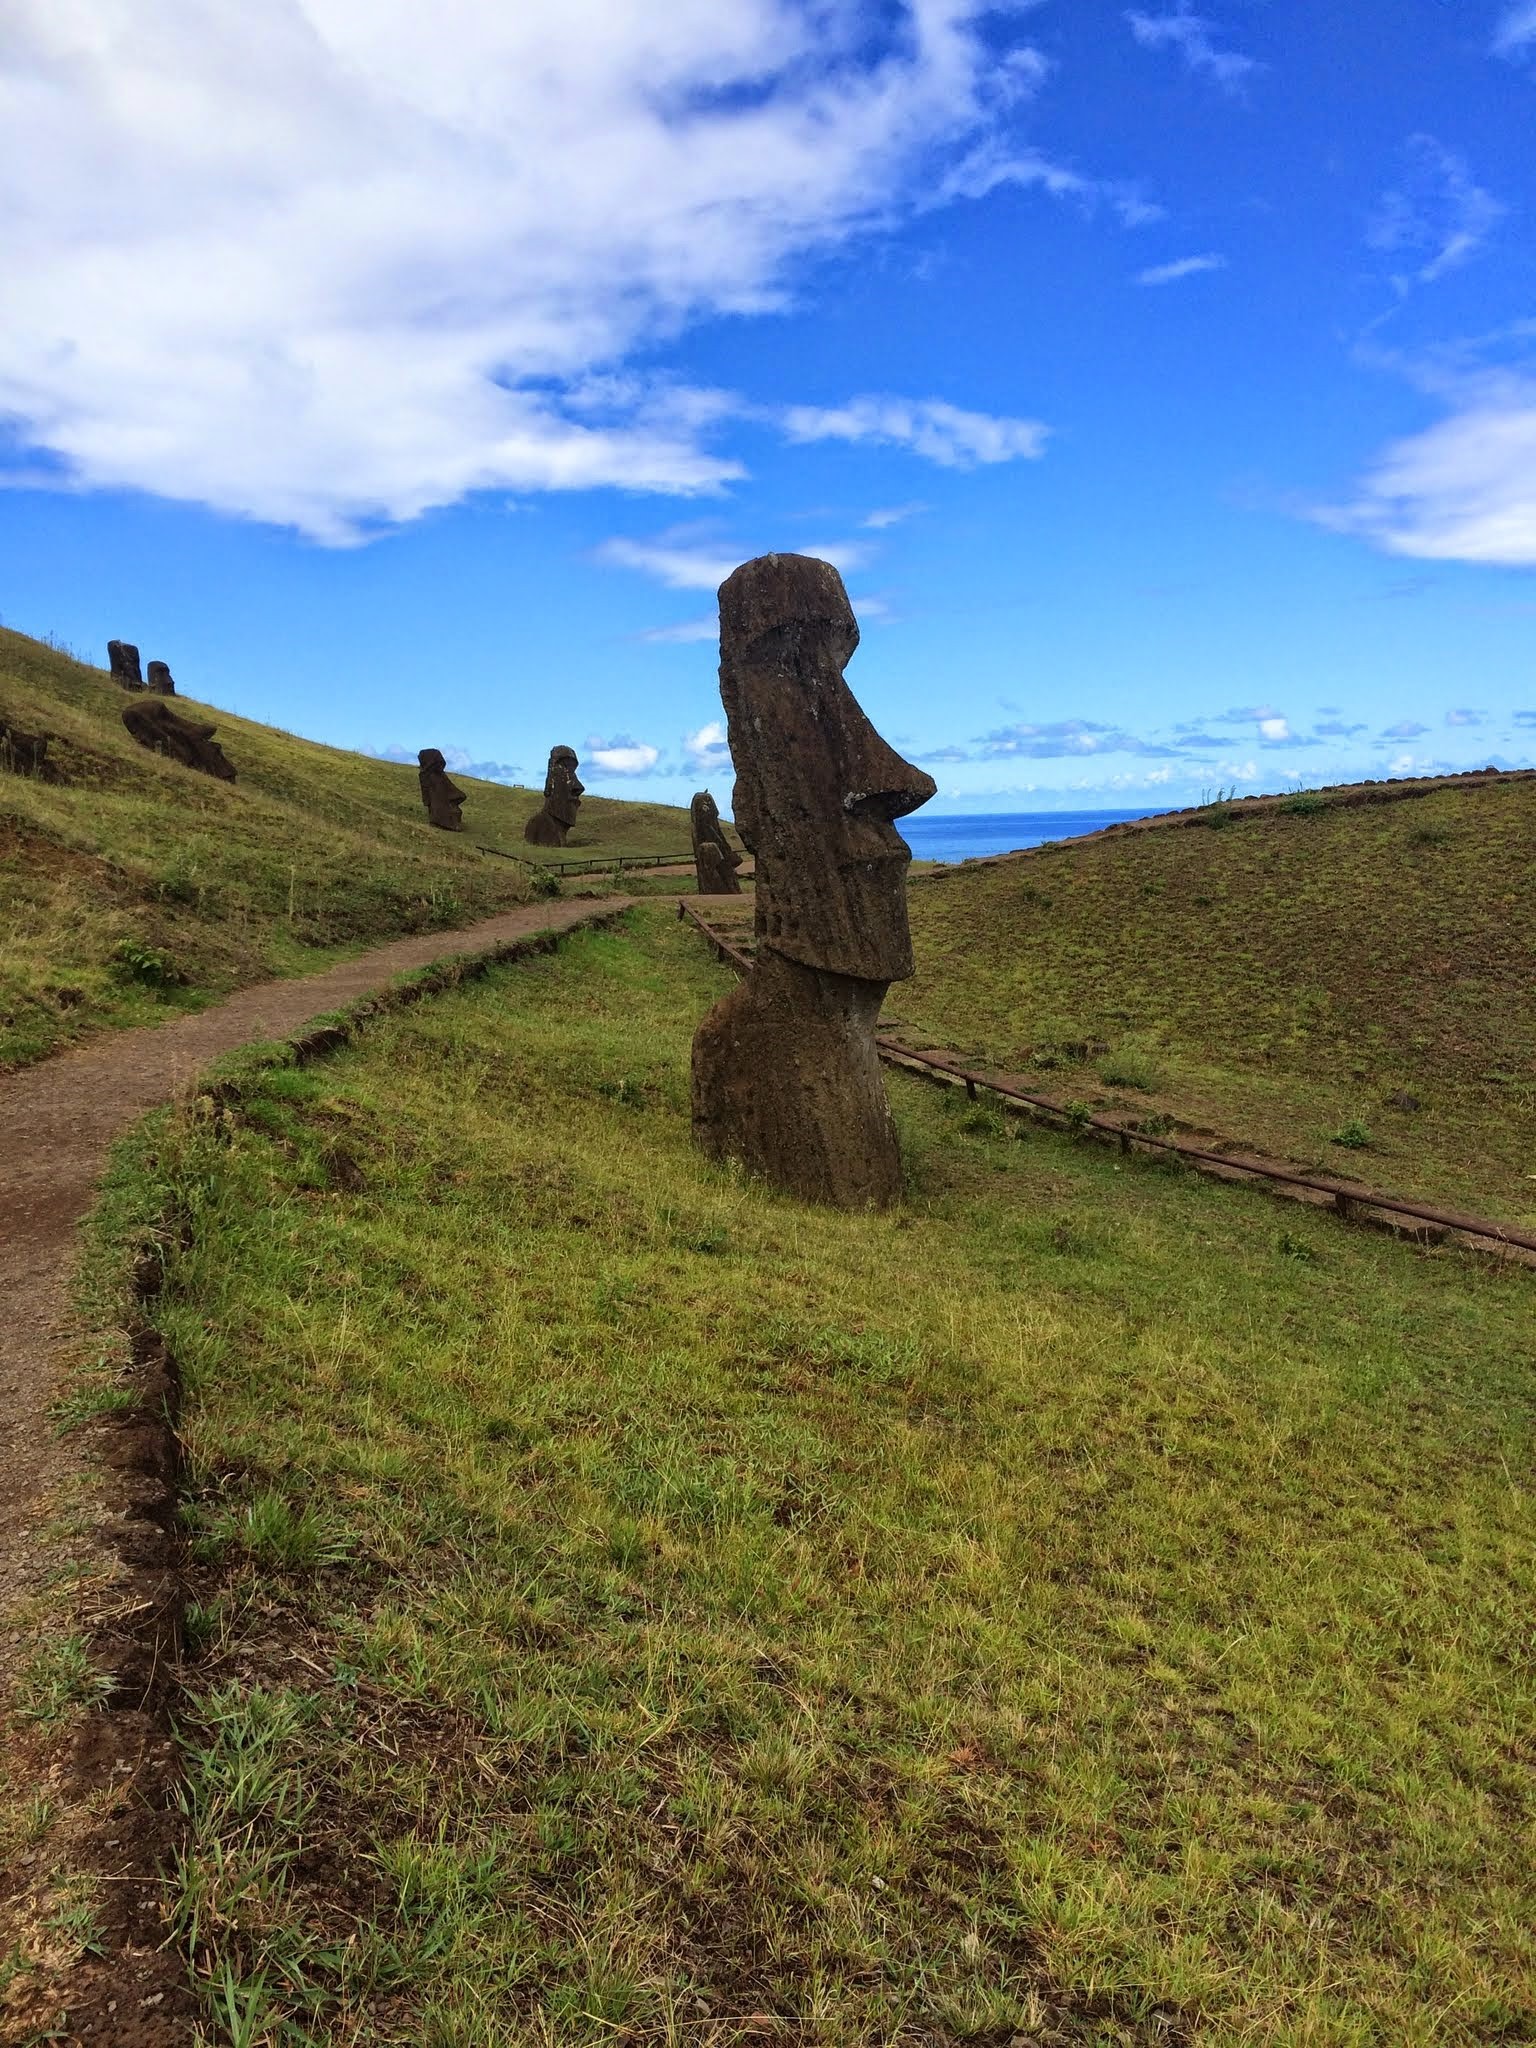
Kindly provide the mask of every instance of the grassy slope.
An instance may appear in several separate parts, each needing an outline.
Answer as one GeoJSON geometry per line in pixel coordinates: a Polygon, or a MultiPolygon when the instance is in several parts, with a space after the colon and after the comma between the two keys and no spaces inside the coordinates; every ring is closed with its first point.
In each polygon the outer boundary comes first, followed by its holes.
{"type": "Polygon", "coordinates": [[[1009,1066],[1052,1068],[1066,1097],[1129,1100],[1268,1149],[1518,1222],[1536,1222],[1536,782],[1504,782],[1374,807],[1275,813],[1214,830],[1170,829],[1052,849],[990,867],[950,870],[911,889],[919,977],[892,992],[891,1009],[915,1025],[1009,1066]],[[1345,1150],[1328,1139],[1353,1120],[1370,1134],[1367,1149],[1345,1150]]]}
{"type": "Polygon", "coordinates": [[[1053,1136],[1006,1136],[994,1117],[899,1077],[892,1084],[918,1190],[908,1211],[879,1219],[808,1211],[702,1165],[688,1142],[690,1026],[726,979],[659,907],[636,915],[638,938],[598,937],[392,1020],[320,1070],[276,1073],[239,1123],[153,1137],[150,1170],[179,1180],[197,1224],[155,1311],[189,1377],[190,1516],[200,1570],[189,1842],[174,1909],[197,1970],[256,2039],[406,2040],[431,2048],[536,2042],[893,2042],[1445,2044],[1530,2039],[1536,2024],[1528,1624],[1532,1605],[1530,1277],[1395,1244],[1053,1136]]]}
{"type": "MultiPolygon", "coordinates": [[[[532,887],[525,867],[479,854],[476,842],[525,853],[521,827],[539,800],[537,792],[460,778],[468,793],[463,837],[436,832],[425,823],[413,768],[317,745],[211,708],[187,705],[212,717],[240,778],[232,788],[150,755],[130,741],[119,720],[124,696],[104,675],[37,641],[0,629],[0,719],[58,735],[51,753],[71,779],[58,787],[0,773],[0,1069],[35,1059],[92,1026],[142,1021],[269,975],[313,970],[341,952],[415,931],[450,927],[527,898],[532,887]]],[[[690,843],[685,811],[589,797],[572,848],[605,852],[670,851],[690,843]]]]}

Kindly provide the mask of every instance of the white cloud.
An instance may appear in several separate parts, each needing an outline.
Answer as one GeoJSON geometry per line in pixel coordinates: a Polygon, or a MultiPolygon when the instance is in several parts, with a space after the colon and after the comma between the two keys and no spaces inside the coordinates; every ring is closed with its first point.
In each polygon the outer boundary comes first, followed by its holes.
{"type": "Polygon", "coordinates": [[[876,18],[821,0],[674,0],[657,9],[593,0],[443,0],[433,9],[374,0],[9,0],[0,66],[0,263],[8,304],[0,338],[0,412],[77,486],[144,489],[342,541],[476,491],[620,487],[692,494],[715,489],[740,472],[706,446],[716,395],[589,384],[694,318],[780,305],[794,258],[839,241],[942,182],[942,151],[969,148],[1041,73],[1026,52],[999,62],[975,30],[984,0],[902,0],[876,18]]]}
{"type": "MultiPolygon", "coordinates": [[[[604,542],[593,552],[599,561],[641,572],[674,589],[714,591],[743,562],[766,549],[740,547],[700,533],[694,526],[669,529],[648,542],[616,537],[604,542]]],[[[863,565],[870,557],[870,544],[853,540],[800,545],[793,550],[829,562],[844,574],[863,565]]],[[[643,637],[657,639],[693,639],[711,637],[718,627],[712,618],[705,634],[702,619],[674,628],[652,629],[643,637]]]]}
{"type": "Polygon", "coordinates": [[[1465,159],[1430,136],[1417,134],[1408,144],[1409,166],[1403,184],[1384,194],[1368,230],[1369,245],[1390,252],[1407,251],[1423,255],[1424,260],[1414,272],[1392,279],[1399,293],[1406,293],[1414,284],[1434,283],[1480,251],[1507,208],[1476,182],[1465,159]]]}
{"type": "Polygon", "coordinates": [[[606,741],[589,735],[581,765],[595,774],[619,777],[634,777],[649,774],[660,759],[660,750],[654,746],[623,735],[606,741]]]}
{"type": "Polygon", "coordinates": [[[1341,507],[1321,508],[1312,515],[1322,524],[1362,536],[1387,553],[1411,558],[1536,567],[1536,378],[1500,374],[1470,381],[1461,409],[1428,430],[1390,444],[1367,473],[1353,502],[1341,507]]]}
{"type": "Polygon", "coordinates": [[[1189,71],[1207,73],[1224,90],[1237,92],[1245,78],[1261,67],[1256,60],[1239,53],[1217,49],[1214,37],[1216,24],[1181,7],[1171,14],[1154,16],[1130,10],[1125,17],[1137,42],[1148,48],[1170,47],[1180,53],[1189,71]]]}
{"type": "Polygon", "coordinates": [[[1138,187],[1124,182],[1094,177],[1053,162],[1037,151],[1012,149],[990,139],[972,150],[941,179],[931,203],[942,204],[958,198],[977,200],[1006,185],[1041,190],[1052,198],[1075,202],[1089,213],[1104,204],[1117,214],[1125,227],[1135,228],[1164,218],[1165,209],[1145,199],[1138,187]]]}
{"type": "Polygon", "coordinates": [[[665,626],[647,629],[635,636],[642,642],[650,644],[687,644],[714,640],[718,635],[719,627],[718,612],[706,616],[665,626]]]}
{"type": "Polygon", "coordinates": [[[907,504],[884,508],[878,508],[867,515],[859,522],[864,529],[881,531],[901,523],[925,511],[927,507],[923,502],[915,501],[907,504]]]}
{"type": "Polygon", "coordinates": [[[695,542],[667,533],[647,543],[618,537],[603,542],[595,551],[598,561],[643,572],[671,589],[715,591],[746,556],[719,543],[695,542]]]}
{"type": "Polygon", "coordinates": [[[724,722],[718,719],[707,722],[696,731],[684,737],[682,744],[685,760],[690,768],[700,774],[718,773],[730,769],[731,761],[724,722]]]}
{"type": "Polygon", "coordinates": [[[890,397],[862,396],[835,407],[794,406],[784,413],[784,429],[793,441],[829,439],[901,445],[944,468],[962,468],[1042,455],[1048,430],[1041,422],[967,411],[940,400],[913,401],[890,397]]]}
{"type": "Polygon", "coordinates": [[[1493,46],[1495,55],[1507,58],[1516,58],[1523,55],[1530,46],[1536,45],[1536,0],[1517,0],[1517,4],[1507,7],[1497,26],[1493,46]]]}
{"type": "Polygon", "coordinates": [[[1213,253],[1183,258],[1144,269],[1137,274],[1136,281],[1141,286],[1161,286],[1203,273],[1224,269],[1228,265],[1225,256],[1213,253]]]}
{"type": "Polygon", "coordinates": [[[1286,742],[1292,738],[1291,730],[1286,718],[1279,715],[1271,715],[1258,719],[1258,728],[1261,739],[1266,743],[1275,744],[1286,742]]]}

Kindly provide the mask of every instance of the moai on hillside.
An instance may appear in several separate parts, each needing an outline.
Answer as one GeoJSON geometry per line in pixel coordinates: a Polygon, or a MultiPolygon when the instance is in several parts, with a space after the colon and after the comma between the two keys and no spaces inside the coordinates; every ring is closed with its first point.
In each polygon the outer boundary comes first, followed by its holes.
{"type": "Polygon", "coordinates": [[[700,895],[740,894],[741,886],[736,871],[741,864],[741,856],[726,840],[715,801],[707,790],[693,795],[690,810],[697,889],[700,895]]]}
{"type": "Polygon", "coordinates": [[[167,664],[159,660],[152,660],[148,663],[146,686],[150,693],[168,697],[176,695],[174,680],[167,664]]]}
{"type": "Polygon", "coordinates": [[[0,768],[8,772],[47,782],[59,782],[65,779],[56,766],[47,759],[51,734],[30,734],[0,719],[0,768]]]}
{"type": "Polygon", "coordinates": [[[107,646],[111,679],[124,688],[137,691],[145,687],[141,672],[139,649],[135,644],[117,640],[109,640],[107,646]]]}
{"type": "Polygon", "coordinates": [[[213,723],[189,721],[161,698],[145,696],[125,705],[121,715],[125,727],[138,744],[175,760],[188,767],[226,782],[236,781],[236,771],[212,736],[218,730],[213,723]]]}
{"type": "Polygon", "coordinates": [[[525,843],[547,847],[564,846],[576,818],[584,788],[577,775],[578,757],[570,746],[555,745],[549,755],[542,807],[524,824],[525,843]]]}
{"type": "Polygon", "coordinates": [[[444,754],[435,747],[419,750],[419,783],[422,802],[427,811],[430,825],[449,831],[461,831],[463,827],[461,813],[466,794],[448,778],[444,754]]]}
{"type": "Polygon", "coordinates": [[[889,748],[863,713],[842,676],[860,636],[841,578],[829,563],[777,553],[746,562],[720,587],[721,691],[737,773],[733,809],[737,832],[754,857],[756,958],[751,971],[704,1019],[694,1039],[691,1071],[695,1141],[715,1159],[735,1159],[791,1194],[844,1207],[887,1206],[901,1194],[900,1160],[873,1037],[887,985],[914,972],[904,887],[910,854],[893,823],[934,796],[934,780],[889,748]]]}

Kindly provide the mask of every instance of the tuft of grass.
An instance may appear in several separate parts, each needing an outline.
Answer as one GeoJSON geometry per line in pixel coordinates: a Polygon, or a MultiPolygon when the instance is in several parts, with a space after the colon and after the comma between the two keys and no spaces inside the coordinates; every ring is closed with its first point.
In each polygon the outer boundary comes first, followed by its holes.
{"type": "Polygon", "coordinates": [[[23,1667],[12,1688],[10,1706],[20,1720],[46,1726],[60,1722],[80,1707],[88,1707],[106,1698],[113,1689],[113,1679],[94,1668],[86,1639],[78,1634],[51,1639],[37,1648],[23,1667]]]}
{"type": "MultiPolygon", "coordinates": [[[[727,976],[660,910],[397,1015],[300,1076],[249,1069],[249,1116],[159,1123],[135,1170],[197,1216],[151,1310],[183,1371],[192,1515],[209,1528],[261,1498],[323,1511],[344,1555],[330,1569],[231,1539],[195,1567],[201,1661],[185,1714],[187,1836],[172,1907],[213,2027],[232,2038],[566,2043],[812,2037],[818,2042],[1284,2040],[1460,2048],[1536,2030],[1536,1892],[1523,1838],[1535,1812],[1525,1643],[1535,1586],[1529,1276],[1337,1229],[1317,1262],[1278,1249],[1273,1203],[1035,1130],[1028,1145],[965,1129],[937,1092],[897,1075],[890,1091],[920,1186],[889,1216],[812,1211],[699,1160],[688,1132],[688,1040],[727,976]],[[367,1167],[365,1202],[312,1186],[302,1156],[340,1125],[367,1167]],[[631,1076],[643,1117],[591,1084],[631,1076]]],[[[114,1197],[132,1214],[126,1155],[114,1197]]]]}
{"type": "Polygon", "coordinates": [[[1331,1144],[1350,1149],[1367,1149],[1372,1143],[1370,1128],[1358,1118],[1352,1118],[1331,1133],[1328,1140],[1331,1144]]]}

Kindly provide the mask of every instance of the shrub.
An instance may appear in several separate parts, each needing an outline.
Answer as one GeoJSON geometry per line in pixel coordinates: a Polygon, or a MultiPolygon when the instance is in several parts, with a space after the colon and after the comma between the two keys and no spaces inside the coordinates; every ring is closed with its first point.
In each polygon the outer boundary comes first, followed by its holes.
{"type": "Polygon", "coordinates": [[[1329,1143],[1351,1149],[1360,1149],[1370,1146],[1371,1137],[1368,1127],[1358,1119],[1351,1119],[1330,1135],[1329,1143]]]}

